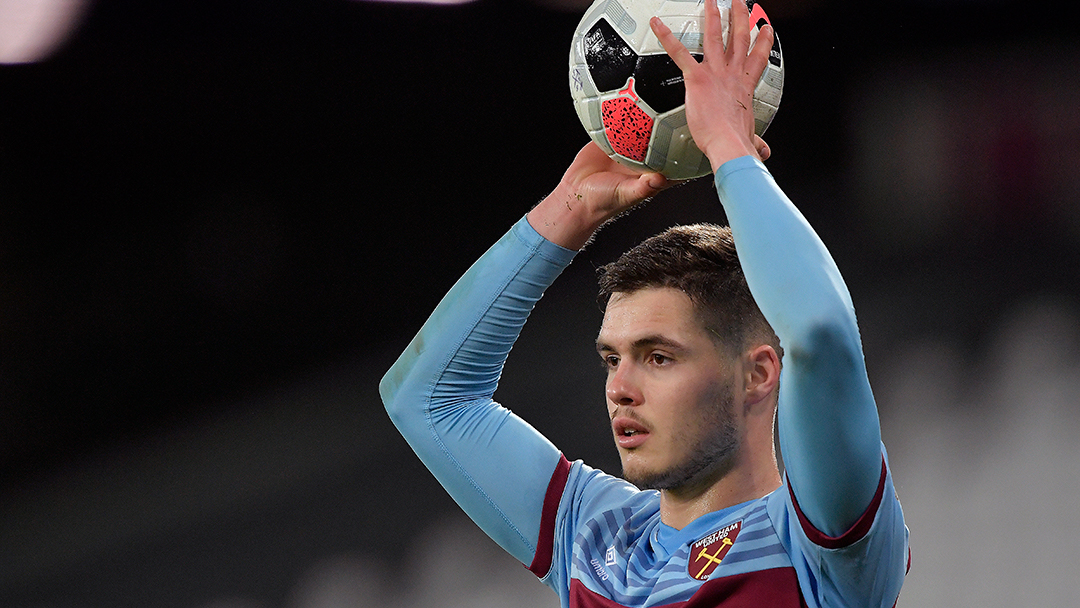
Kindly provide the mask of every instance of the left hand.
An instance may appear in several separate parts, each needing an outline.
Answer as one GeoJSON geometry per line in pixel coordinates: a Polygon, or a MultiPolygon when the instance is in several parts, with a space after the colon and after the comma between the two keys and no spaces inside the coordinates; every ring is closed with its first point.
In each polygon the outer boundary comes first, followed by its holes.
{"type": "Polygon", "coordinates": [[[609,157],[591,140],[581,149],[553,192],[528,213],[529,223],[545,238],[564,247],[577,250],[584,246],[601,225],[674,184],[662,175],[654,172],[643,173],[620,164],[609,157]]]}
{"type": "Polygon", "coordinates": [[[650,26],[665,50],[683,73],[686,92],[686,114],[688,126],[695,143],[708,157],[714,171],[726,161],[745,155],[752,155],[763,160],[771,153],[766,143],[754,133],[753,92],[767,64],[773,39],[773,30],[768,24],[762,27],[751,49],[749,11],[743,0],[732,0],[727,48],[723,43],[723,27],[717,0],[705,0],[703,60],[700,64],[657,16],[651,19],[650,26]]]}

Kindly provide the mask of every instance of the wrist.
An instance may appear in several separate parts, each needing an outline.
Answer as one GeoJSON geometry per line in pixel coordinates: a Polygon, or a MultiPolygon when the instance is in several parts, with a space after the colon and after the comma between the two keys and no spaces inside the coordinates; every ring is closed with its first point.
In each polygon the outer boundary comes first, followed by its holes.
{"type": "Polygon", "coordinates": [[[543,237],[554,244],[573,250],[579,250],[585,246],[602,224],[610,218],[587,207],[582,194],[573,187],[561,181],[554,191],[546,197],[528,213],[527,218],[531,226],[543,237]]]}
{"type": "Polygon", "coordinates": [[[750,156],[759,159],[757,151],[752,145],[739,146],[735,145],[726,145],[724,146],[718,146],[706,151],[706,155],[709,159],[714,174],[718,171],[721,166],[730,161],[745,156],[750,156]]]}

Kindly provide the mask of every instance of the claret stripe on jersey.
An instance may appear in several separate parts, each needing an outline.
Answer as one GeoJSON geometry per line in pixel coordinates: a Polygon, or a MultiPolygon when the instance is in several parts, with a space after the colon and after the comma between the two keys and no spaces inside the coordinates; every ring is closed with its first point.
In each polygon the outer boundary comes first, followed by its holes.
{"type": "MultiPolygon", "coordinates": [[[[661,604],[645,604],[651,608],[715,608],[720,605],[726,608],[806,608],[806,603],[799,592],[797,577],[792,568],[778,568],[716,579],[702,584],[696,593],[687,600],[661,604]]],[[[625,605],[589,590],[579,581],[575,580],[571,584],[569,605],[573,608],[629,608],[625,605]]]]}

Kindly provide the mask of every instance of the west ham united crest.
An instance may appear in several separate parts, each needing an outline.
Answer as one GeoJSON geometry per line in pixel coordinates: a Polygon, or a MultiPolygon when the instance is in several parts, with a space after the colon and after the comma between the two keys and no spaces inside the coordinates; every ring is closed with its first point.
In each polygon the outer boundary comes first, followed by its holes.
{"type": "Polygon", "coordinates": [[[733,545],[741,528],[741,520],[712,533],[693,543],[690,547],[690,553],[688,563],[688,574],[697,580],[708,580],[711,574],[722,561],[733,545]]]}

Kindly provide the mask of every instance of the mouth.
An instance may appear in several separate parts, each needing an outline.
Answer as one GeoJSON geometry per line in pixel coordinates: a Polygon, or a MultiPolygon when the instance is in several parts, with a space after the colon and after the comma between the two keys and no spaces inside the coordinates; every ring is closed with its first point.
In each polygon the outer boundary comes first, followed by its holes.
{"type": "Polygon", "coordinates": [[[612,428],[616,443],[620,448],[627,449],[632,449],[638,447],[643,444],[650,434],[649,430],[642,423],[625,416],[616,416],[612,421],[612,428]]]}

